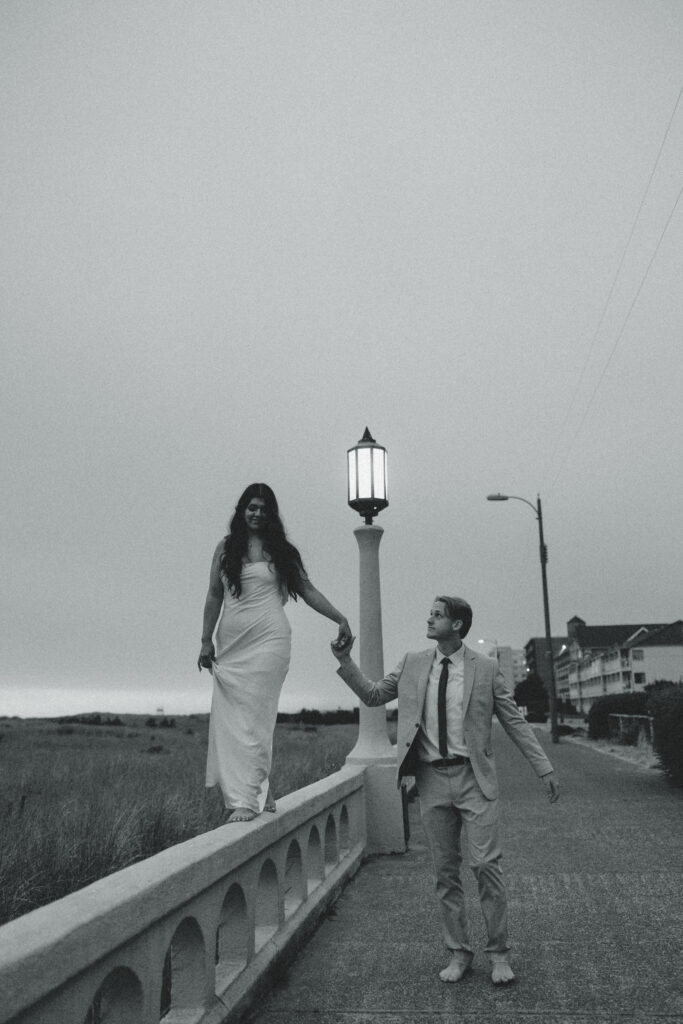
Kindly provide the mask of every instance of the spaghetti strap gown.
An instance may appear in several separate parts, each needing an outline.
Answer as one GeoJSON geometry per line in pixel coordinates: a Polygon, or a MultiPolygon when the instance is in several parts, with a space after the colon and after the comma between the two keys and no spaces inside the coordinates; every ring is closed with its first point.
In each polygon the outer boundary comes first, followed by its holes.
{"type": "Polygon", "coordinates": [[[276,722],[279,695],[290,664],[291,628],[283,607],[287,598],[274,567],[268,561],[243,564],[241,576],[241,595],[236,599],[229,591],[227,580],[223,575],[224,601],[216,635],[216,659],[213,666],[214,683],[209,729],[206,787],[219,786],[227,808],[244,807],[260,813],[265,805],[271,764],[273,735],[276,722]]]}

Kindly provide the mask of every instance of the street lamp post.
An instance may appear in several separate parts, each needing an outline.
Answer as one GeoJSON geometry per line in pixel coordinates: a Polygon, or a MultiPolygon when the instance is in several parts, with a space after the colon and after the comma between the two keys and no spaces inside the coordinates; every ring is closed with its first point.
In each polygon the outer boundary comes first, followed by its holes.
{"type": "MultiPolygon", "coordinates": [[[[359,443],[347,451],[348,485],[348,504],[363,517],[364,523],[354,530],[359,549],[359,667],[370,680],[379,680],[384,676],[379,561],[379,546],[384,530],[372,521],[381,510],[387,507],[387,469],[386,450],[375,442],[367,427],[359,443]]],[[[365,785],[369,852],[378,853],[404,852],[406,845],[401,797],[395,782],[396,751],[390,742],[387,731],[385,706],[367,707],[361,701],[359,713],[359,729],[357,743],[346,759],[348,765],[367,765],[365,785]]]]}
{"type": "MultiPolygon", "coordinates": [[[[373,681],[384,676],[379,556],[379,547],[383,532],[382,527],[374,524],[373,519],[380,511],[388,506],[387,493],[386,450],[375,442],[366,426],[362,439],[347,452],[348,474],[348,504],[363,517],[365,523],[354,530],[359,549],[359,664],[362,672],[373,681]]],[[[394,752],[389,741],[386,726],[386,712],[384,706],[370,709],[361,703],[359,715],[359,733],[357,742],[347,759],[350,763],[381,760],[392,764],[394,752]]]]}
{"type": "Polygon", "coordinates": [[[537,501],[535,505],[526,499],[518,496],[497,493],[486,496],[488,501],[520,500],[529,506],[535,513],[539,527],[539,541],[542,581],[546,642],[547,642],[550,671],[549,680],[549,696],[552,743],[558,743],[559,739],[557,716],[555,677],[552,637],[551,631],[546,567],[548,558],[547,547],[544,541],[541,497],[537,494],[537,501]]]}

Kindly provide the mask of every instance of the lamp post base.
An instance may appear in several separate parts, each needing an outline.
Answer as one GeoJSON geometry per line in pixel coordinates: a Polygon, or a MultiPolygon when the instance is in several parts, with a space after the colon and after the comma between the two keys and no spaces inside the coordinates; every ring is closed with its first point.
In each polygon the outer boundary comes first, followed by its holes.
{"type": "Polygon", "coordinates": [[[402,792],[396,785],[396,764],[387,765],[374,762],[367,766],[364,781],[366,816],[367,854],[387,854],[405,853],[407,848],[407,837],[404,830],[402,792]]]}

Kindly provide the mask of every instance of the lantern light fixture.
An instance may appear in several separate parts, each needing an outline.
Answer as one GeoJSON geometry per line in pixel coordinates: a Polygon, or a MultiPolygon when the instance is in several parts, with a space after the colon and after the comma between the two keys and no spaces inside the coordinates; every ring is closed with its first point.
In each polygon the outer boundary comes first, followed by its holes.
{"type": "Polygon", "coordinates": [[[348,504],[364,518],[366,525],[372,525],[373,518],[389,504],[387,497],[387,450],[375,442],[367,427],[359,443],[347,451],[348,470],[348,504]]]}

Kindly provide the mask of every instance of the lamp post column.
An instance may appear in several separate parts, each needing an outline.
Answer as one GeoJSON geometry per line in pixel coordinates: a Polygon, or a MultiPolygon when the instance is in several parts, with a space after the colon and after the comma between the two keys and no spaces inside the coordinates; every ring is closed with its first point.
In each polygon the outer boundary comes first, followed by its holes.
{"type": "Polygon", "coordinates": [[[552,638],[550,620],[548,592],[546,564],[547,566],[547,549],[544,542],[542,512],[540,495],[537,495],[537,516],[539,527],[540,558],[541,564],[545,625],[546,638],[548,649],[550,676],[549,698],[551,725],[551,737],[553,743],[558,743],[559,739],[557,715],[555,673],[552,638]]]}
{"type": "MultiPolygon", "coordinates": [[[[364,782],[367,842],[366,853],[371,854],[405,853],[408,838],[404,821],[402,794],[396,783],[396,750],[390,743],[387,731],[385,706],[367,707],[361,701],[359,712],[359,730],[357,743],[346,759],[347,765],[366,765],[364,782]]],[[[384,677],[379,566],[379,545],[383,532],[382,528],[374,525],[363,525],[354,530],[359,548],[359,619],[360,649],[359,662],[361,670],[370,680],[376,681],[384,677]]]]}
{"type": "MultiPolygon", "coordinates": [[[[384,674],[379,559],[379,546],[384,530],[378,525],[362,525],[354,530],[359,550],[359,665],[365,676],[374,681],[382,678],[384,674]]],[[[367,707],[361,702],[359,716],[359,731],[357,743],[346,759],[349,764],[365,763],[395,765],[395,751],[390,742],[387,732],[385,706],[367,707]]]]}

